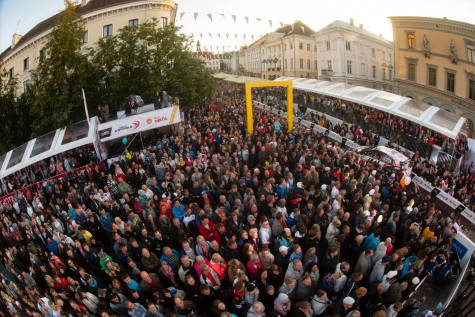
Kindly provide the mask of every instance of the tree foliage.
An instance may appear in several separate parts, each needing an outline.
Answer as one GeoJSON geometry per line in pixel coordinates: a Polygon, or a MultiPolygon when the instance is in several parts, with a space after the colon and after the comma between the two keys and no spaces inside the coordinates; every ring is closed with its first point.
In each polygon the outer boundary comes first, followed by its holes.
{"type": "Polygon", "coordinates": [[[0,122],[3,122],[0,126],[0,135],[2,136],[0,144],[0,156],[12,149],[26,142],[30,139],[31,129],[31,118],[29,113],[29,109],[32,101],[32,93],[26,92],[18,96],[16,93],[18,86],[18,80],[15,78],[9,80],[7,72],[3,72],[1,75],[0,86],[0,122]]]}
{"type": "Polygon", "coordinates": [[[90,82],[90,67],[87,56],[81,49],[81,41],[84,35],[84,23],[80,18],[76,8],[71,2],[65,1],[66,9],[60,13],[55,27],[51,33],[45,46],[46,56],[40,58],[38,66],[32,73],[33,82],[32,87],[35,98],[32,106],[31,113],[34,119],[33,126],[33,136],[38,136],[54,129],[64,127],[74,122],[85,119],[83,107],[81,89],[87,88],[90,82]]]}
{"type": "Polygon", "coordinates": [[[160,28],[158,19],[152,19],[138,26],[130,26],[122,28],[116,36],[102,38],[91,52],[90,59],[97,76],[95,82],[99,85],[98,89],[101,93],[100,97],[102,102],[109,104],[111,110],[115,111],[124,104],[124,98],[132,94],[139,94],[146,100],[150,100],[154,92],[164,90],[170,95],[180,97],[183,106],[190,106],[210,95],[214,86],[213,78],[202,62],[194,58],[189,50],[190,39],[184,35],[179,33],[179,29],[172,24],[160,28]]]}

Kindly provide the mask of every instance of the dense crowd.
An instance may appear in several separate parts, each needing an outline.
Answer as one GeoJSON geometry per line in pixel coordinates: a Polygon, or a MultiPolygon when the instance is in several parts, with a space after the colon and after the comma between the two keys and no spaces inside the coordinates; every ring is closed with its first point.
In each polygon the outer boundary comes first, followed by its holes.
{"type": "MultiPolygon", "coordinates": [[[[294,90],[294,98],[302,105],[312,108],[321,108],[323,113],[332,113],[337,117],[353,125],[341,134],[341,126],[335,127],[332,122],[323,118],[319,118],[326,128],[331,129],[337,128],[337,133],[352,140],[358,138],[357,143],[361,144],[365,144],[366,140],[360,140],[357,130],[361,129],[363,133],[368,133],[370,137],[372,131],[364,130],[357,123],[355,119],[357,117],[361,118],[366,125],[377,124],[387,129],[381,129],[381,135],[389,139],[392,132],[403,133],[428,145],[437,145],[441,147],[444,152],[449,153],[453,150],[464,155],[468,149],[468,145],[466,137],[462,135],[455,141],[442,134],[421,126],[410,121],[373,108],[368,107],[361,104],[315,93],[297,90],[294,90]],[[350,130],[348,135],[345,133],[350,130]]],[[[285,100],[285,90],[282,88],[274,88],[270,90],[262,90],[263,100],[277,98],[277,100],[285,100]]]]}
{"type": "MultiPolygon", "coordinates": [[[[213,104],[220,103],[225,107],[203,107],[190,110],[184,123],[170,135],[161,135],[140,153],[126,152],[110,165],[103,163],[57,182],[49,181],[25,194],[14,188],[14,205],[3,203],[0,215],[2,260],[4,267],[1,284],[0,315],[27,316],[187,316],[223,317],[234,316],[287,316],[292,317],[337,316],[420,316],[426,296],[413,291],[426,275],[436,287],[447,287],[460,268],[450,246],[455,231],[451,215],[439,210],[430,195],[424,195],[413,183],[407,186],[400,182],[399,175],[342,148],[316,132],[297,126],[291,134],[282,119],[255,109],[255,133],[251,138],[246,134],[243,86],[220,82],[213,104]]],[[[415,157],[414,169],[425,177],[434,174],[434,181],[445,178],[437,168],[415,157]]],[[[465,188],[469,198],[473,189],[466,181],[465,188]]]]}

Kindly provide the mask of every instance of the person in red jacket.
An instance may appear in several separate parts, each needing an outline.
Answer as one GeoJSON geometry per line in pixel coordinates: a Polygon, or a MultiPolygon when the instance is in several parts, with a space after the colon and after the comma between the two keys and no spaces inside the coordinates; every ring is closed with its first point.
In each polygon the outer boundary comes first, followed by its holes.
{"type": "Polygon", "coordinates": [[[217,232],[216,225],[208,219],[206,215],[202,217],[200,226],[199,227],[199,233],[208,241],[217,240],[219,244],[220,238],[218,233],[217,232]]]}
{"type": "Polygon", "coordinates": [[[249,261],[247,262],[247,266],[249,274],[249,277],[253,280],[254,280],[258,277],[257,276],[259,270],[262,266],[261,262],[260,262],[258,254],[252,254],[250,257],[249,261]]]}

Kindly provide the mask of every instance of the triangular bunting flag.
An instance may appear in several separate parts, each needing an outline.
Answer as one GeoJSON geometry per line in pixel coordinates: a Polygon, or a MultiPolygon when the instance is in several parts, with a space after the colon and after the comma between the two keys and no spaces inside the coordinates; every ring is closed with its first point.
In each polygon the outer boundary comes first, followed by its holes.
{"type": "Polygon", "coordinates": [[[284,23],[282,22],[278,22],[280,23],[280,27],[283,27],[284,23]]]}
{"type": "Polygon", "coordinates": [[[249,17],[245,17],[245,18],[247,22],[248,24],[249,22],[249,17]]]}
{"type": "Polygon", "coordinates": [[[180,15],[180,21],[182,19],[185,14],[185,12],[181,12],[180,15]]]}
{"type": "Polygon", "coordinates": [[[212,15],[213,14],[209,13],[207,15],[212,22],[212,15]]]}
{"type": "Polygon", "coordinates": [[[210,38],[212,39],[212,33],[208,33],[210,38]]]}
{"type": "Polygon", "coordinates": [[[218,39],[220,39],[220,33],[217,33],[218,39]]]}
{"type": "Polygon", "coordinates": [[[206,46],[204,46],[204,50],[206,51],[206,46]]]}
{"type": "Polygon", "coordinates": [[[224,18],[225,20],[225,15],[224,14],[219,14],[224,18]]]}
{"type": "Polygon", "coordinates": [[[244,41],[246,38],[246,34],[243,35],[244,41]]]}
{"type": "Polygon", "coordinates": [[[229,39],[229,34],[226,34],[226,39],[229,39]]]}
{"type": "Polygon", "coordinates": [[[234,21],[235,24],[236,21],[236,15],[232,15],[232,17],[234,21]]]}
{"type": "Polygon", "coordinates": [[[235,46],[235,49],[237,49],[237,46],[235,46]]]}
{"type": "Polygon", "coordinates": [[[198,14],[199,13],[194,13],[194,20],[196,21],[198,14]]]}
{"type": "Polygon", "coordinates": [[[226,46],[222,46],[223,52],[225,48],[225,47],[226,46]]]}
{"type": "Polygon", "coordinates": [[[268,20],[270,26],[272,29],[272,20],[268,20]]]}
{"type": "Polygon", "coordinates": [[[254,41],[254,35],[251,35],[251,40],[254,41]]]}
{"type": "Polygon", "coordinates": [[[237,40],[238,34],[234,34],[235,36],[236,41],[237,40]]]}
{"type": "Polygon", "coordinates": [[[203,37],[203,33],[200,33],[200,39],[204,38],[203,37]]]}
{"type": "Polygon", "coordinates": [[[256,19],[259,23],[261,20],[261,18],[256,18],[256,19]]]}

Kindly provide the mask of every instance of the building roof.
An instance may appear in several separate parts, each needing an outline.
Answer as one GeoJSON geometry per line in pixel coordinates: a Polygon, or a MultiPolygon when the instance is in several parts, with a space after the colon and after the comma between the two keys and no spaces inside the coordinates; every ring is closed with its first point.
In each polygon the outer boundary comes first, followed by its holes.
{"type": "MultiPolygon", "coordinates": [[[[89,0],[84,6],[78,5],[78,14],[83,15],[98,10],[123,4],[127,3],[144,1],[142,0],[89,0]]],[[[15,47],[19,47],[23,44],[27,42],[36,36],[49,29],[53,28],[60,13],[58,13],[44,20],[39,23],[25,34],[21,38],[15,46],[15,47]]],[[[11,51],[11,46],[4,51],[0,54],[0,61],[2,61],[6,55],[8,55],[11,51]]]]}
{"type": "Polygon", "coordinates": [[[357,33],[371,38],[377,41],[379,41],[389,45],[390,45],[394,44],[390,41],[385,39],[381,36],[375,34],[360,27],[355,25],[351,25],[351,24],[341,20],[335,20],[335,21],[329,24],[318,31],[319,32],[335,29],[342,29],[357,33]]]}
{"type": "Polygon", "coordinates": [[[283,27],[277,29],[274,33],[283,33],[284,37],[292,35],[297,35],[310,36],[316,32],[301,21],[297,20],[292,24],[283,26],[283,27]]]}
{"type": "Polygon", "coordinates": [[[258,39],[253,43],[249,46],[249,48],[253,48],[258,47],[262,44],[264,43],[268,36],[268,34],[265,35],[258,39]]]}

